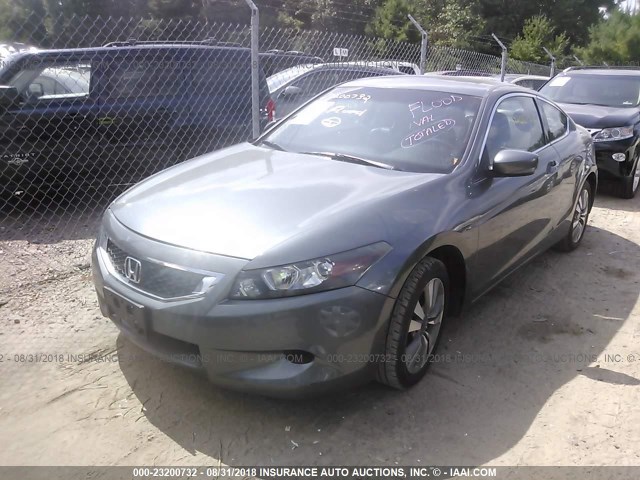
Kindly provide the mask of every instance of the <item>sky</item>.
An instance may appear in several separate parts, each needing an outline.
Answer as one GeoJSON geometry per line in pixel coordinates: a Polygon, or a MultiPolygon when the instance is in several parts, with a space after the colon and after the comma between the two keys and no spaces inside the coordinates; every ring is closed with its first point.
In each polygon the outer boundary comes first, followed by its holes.
{"type": "Polygon", "coordinates": [[[636,11],[640,6],[640,1],[638,0],[626,0],[621,2],[620,1],[620,5],[623,10],[624,10],[628,8],[633,8],[635,5],[636,11]]]}

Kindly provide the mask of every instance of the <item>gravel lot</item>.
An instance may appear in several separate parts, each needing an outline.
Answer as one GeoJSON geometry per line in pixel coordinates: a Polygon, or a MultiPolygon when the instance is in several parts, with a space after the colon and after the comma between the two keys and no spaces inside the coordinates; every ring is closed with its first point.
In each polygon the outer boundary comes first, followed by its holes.
{"type": "MultiPolygon", "coordinates": [[[[640,198],[627,202],[599,194],[582,247],[572,254],[546,253],[506,281],[461,316],[448,322],[437,360],[423,382],[402,394],[376,385],[313,401],[280,401],[222,391],[196,375],[158,361],[126,342],[108,320],[100,316],[88,268],[95,217],[66,219],[70,227],[54,243],[48,229],[23,224],[9,235],[6,226],[0,237],[0,295],[0,465],[78,465],[190,464],[358,465],[442,465],[446,464],[537,465],[640,465],[640,340],[640,198]]],[[[65,219],[54,218],[50,225],[65,219]]]]}

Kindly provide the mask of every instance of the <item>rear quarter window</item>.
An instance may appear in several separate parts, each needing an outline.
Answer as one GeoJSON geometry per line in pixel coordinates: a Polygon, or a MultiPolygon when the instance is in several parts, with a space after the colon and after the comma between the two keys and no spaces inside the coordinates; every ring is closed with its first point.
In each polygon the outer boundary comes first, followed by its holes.
{"type": "MultiPolygon", "coordinates": [[[[129,99],[153,97],[187,98],[196,97],[216,97],[225,96],[230,99],[244,92],[248,92],[246,96],[250,96],[251,76],[250,56],[223,49],[214,51],[206,50],[190,52],[179,51],[174,55],[161,54],[161,52],[126,61],[116,67],[111,77],[108,96],[113,99],[129,99]]],[[[264,82],[263,75],[260,82],[264,82]]]]}
{"type": "Polygon", "coordinates": [[[543,116],[545,118],[547,127],[547,135],[550,142],[562,137],[566,133],[568,126],[568,118],[563,112],[547,102],[541,101],[540,103],[543,116]]]}

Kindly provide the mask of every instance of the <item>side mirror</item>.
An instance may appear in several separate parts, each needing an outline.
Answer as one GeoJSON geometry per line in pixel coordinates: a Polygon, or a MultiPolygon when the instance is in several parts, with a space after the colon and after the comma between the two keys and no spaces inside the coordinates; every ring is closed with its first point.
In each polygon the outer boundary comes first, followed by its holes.
{"type": "Polygon", "coordinates": [[[538,155],[526,151],[506,149],[499,152],[495,157],[493,161],[492,171],[495,177],[512,177],[532,175],[536,170],[538,163],[538,155]]]}
{"type": "Polygon", "coordinates": [[[294,97],[303,93],[303,90],[299,87],[291,85],[285,88],[280,95],[280,96],[285,97],[294,97]]]}
{"type": "Polygon", "coordinates": [[[28,89],[30,96],[38,98],[44,95],[44,90],[42,84],[38,83],[32,83],[29,87],[28,89]]]}
{"type": "Polygon", "coordinates": [[[10,108],[17,106],[20,102],[20,96],[16,88],[11,86],[0,86],[0,111],[5,111],[10,108]]]}

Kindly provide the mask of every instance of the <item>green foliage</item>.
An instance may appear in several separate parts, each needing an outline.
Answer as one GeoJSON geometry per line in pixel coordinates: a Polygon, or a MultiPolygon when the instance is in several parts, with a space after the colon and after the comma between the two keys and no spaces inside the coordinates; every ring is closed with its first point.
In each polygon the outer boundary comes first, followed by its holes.
{"type": "Polygon", "coordinates": [[[473,42],[473,38],[481,34],[484,28],[485,22],[477,13],[477,4],[473,1],[453,1],[445,2],[441,0],[386,0],[376,11],[374,19],[368,26],[367,33],[387,39],[406,41],[419,41],[420,37],[419,33],[406,17],[410,12],[428,31],[430,44],[435,45],[462,48],[467,47],[473,42]]]}
{"type": "Polygon", "coordinates": [[[435,45],[459,48],[465,48],[474,42],[474,38],[481,35],[485,26],[485,22],[476,12],[475,7],[472,2],[449,2],[439,11],[432,12],[427,23],[432,26],[430,29],[430,35],[431,43],[435,45]]]}
{"type": "Polygon", "coordinates": [[[527,20],[524,25],[522,34],[518,35],[511,45],[510,54],[513,58],[526,61],[538,63],[545,63],[549,60],[548,55],[544,52],[543,47],[546,47],[558,60],[562,60],[569,45],[569,41],[565,33],[555,34],[556,29],[550,20],[545,15],[537,15],[527,20]]]}
{"type": "Polygon", "coordinates": [[[190,18],[198,15],[200,11],[200,3],[193,0],[149,0],[148,4],[152,15],[157,18],[165,19],[170,18],[190,18]]]}
{"type": "Polygon", "coordinates": [[[485,32],[489,33],[493,32],[504,38],[515,38],[522,30],[526,20],[537,15],[544,14],[550,19],[558,32],[565,32],[572,44],[582,44],[588,36],[588,28],[602,18],[600,11],[601,6],[609,10],[615,7],[615,0],[543,0],[531,1],[479,0],[479,14],[487,21],[485,32]]]}
{"type": "Polygon", "coordinates": [[[415,13],[412,4],[407,0],[387,0],[384,4],[377,8],[374,18],[371,23],[367,26],[367,33],[381,38],[399,41],[408,41],[415,42],[420,41],[420,34],[408,19],[408,14],[415,13]]]}
{"type": "Polygon", "coordinates": [[[45,23],[46,12],[45,7],[41,0],[25,0],[19,3],[9,0],[0,0],[0,40],[19,41],[31,44],[38,45],[42,44],[46,39],[47,35],[47,29],[45,23]]]}
{"type": "Polygon", "coordinates": [[[601,64],[605,62],[609,64],[624,64],[633,63],[637,64],[640,59],[640,16],[629,15],[620,11],[613,11],[609,17],[589,29],[589,43],[583,48],[576,49],[577,55],[585,62],[589,64],[601,64]]]}
{"type": "MultiPolygon", "coordinates": [[[[258,0],[261,27],[284,27],[294,31],[317,30],[347,34],[368,34],[387,40],[419,42],[420,34],[407,18],[409,12],[429,31],[429,44],[496,53],[500,51],[489,36],[492,32],[505,39],[516,39],[513,54],[519,58],[547,63],[547,59],[538,46],[544,45],[559,54],[570,44],[574,47],[587,44],[583,55],[590,59],[608,58],[612,61],[637,58],[635,51],[639,45],[635,21],[615,12],[608,21],[603,20],[598,7],[613,8],[616,0],[546,0],[524,1],[490,0],[258,0]]],[[[80,17],[143,18],[152,23],[169,19],[202,19],[208,22],[246,24],[250,21],[249,9],[243,0],[0,0],[0,40],[23,41],[42,46],[50,46],[52,39],[70,43],[69,31],[90,28],[90,23],[79,21],[80,17]]],[[[91,34],[87,31],[84,42],[91,34]]]]}

